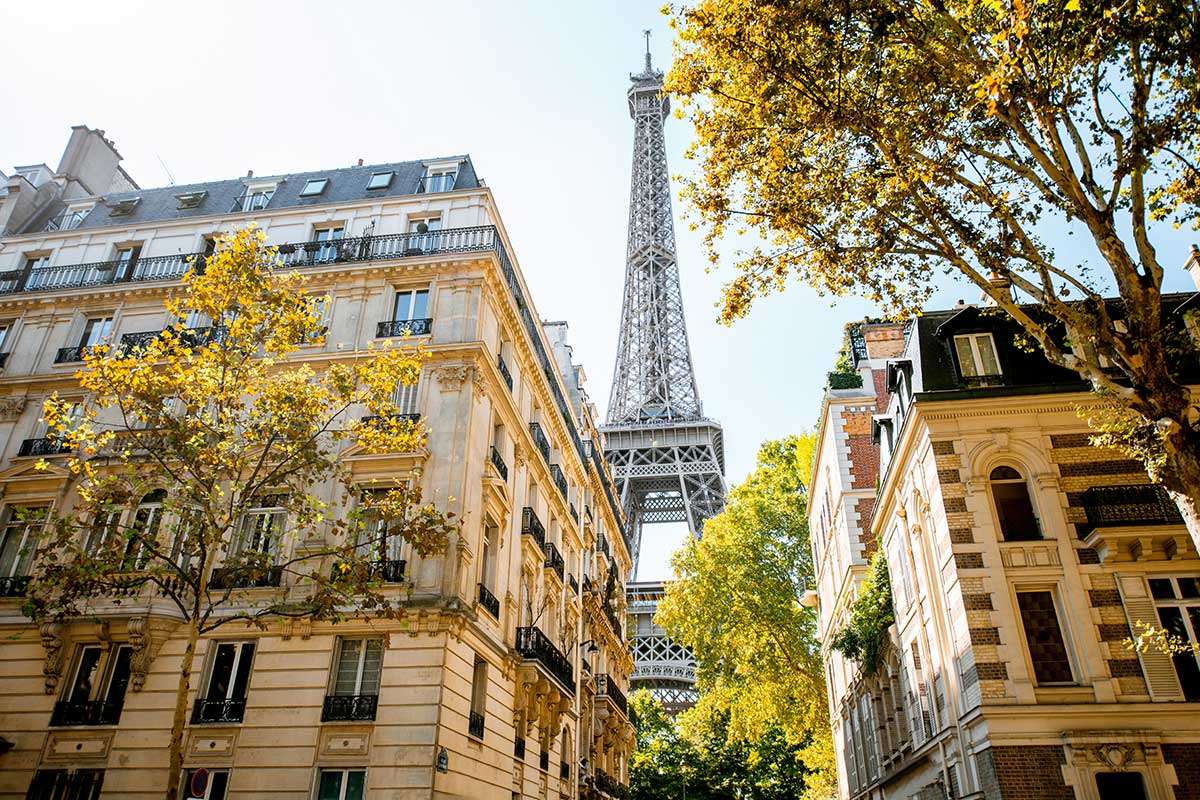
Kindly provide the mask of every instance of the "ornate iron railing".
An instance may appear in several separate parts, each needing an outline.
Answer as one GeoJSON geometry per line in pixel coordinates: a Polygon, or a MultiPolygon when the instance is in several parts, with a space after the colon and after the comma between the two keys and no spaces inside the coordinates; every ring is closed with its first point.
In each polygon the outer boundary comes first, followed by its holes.
{"type": "Polygon", "coordinates": [[[600,769],[596,769],[594,773],[594,783],[597,790],[616,800],[626,800],[629,796],[629,791],[628,787],[622,784],[617,780],[600,769]]]}
{"type": "Polygon", "coordinates": [[[600,454],[598,447],[593,446],[590,453],[594,468],[600,481],[607,502],[614,519],[619,527],[623,524],[620,507],[616,500],[616,491],[611,481],[611,473],[607,464],[600,454]]]}
{"type": "Polygon", "coordinates": [[[365,416],[360,420],[365,424],[371,424],[386,417],[389,418],[398,418],[402,421],[417,422],[421,419],[421,413],[402,413],[404,414],[384,415],[373,415],[365,416]]]}
{"type": "Polygon", "coordinates": [[[208,584],[211,589],[220,590],[239,588],[261,588],[280,587],[282,582],[282,566],[273,566],[260,571],[249,567],[218,567],[213,569],[208,584]]]}
{"type": "Polygon", "coordinates": [[[492,446],[490,449],[490,454],[489,458],[490,462],[502,479],[507,483],[508,477],[508,468],[502,457],[496,447],[492,446]]]}
{"type": "Polygon", "coordinates": [[[430,334],[433,322],[432,318],[419,319],[391,320],[377,323],[376,338],[386,338],[406,336],[424,336],[430,334]]]}
{"type": "Polygon", "coordinates": [[[480,605],[489,612],[492,616],[498,620],[500,615],[500,607],[498,598],[481,582],[478,586],[478,597],[480,605]]]}
{"type": "MultiPolygon", "coordinates": [[[[406,560],[400,559],[398,560],[381,560],[369,563],[369,578],[385,583],[400,583],[405,580],[406,560]]],[[[341,571],[340,563],[335,563],[331,569],[331,575],[335,580],[341,571]]]]}
{"type": "Polygon", "coordinates": [[[79,345],[60,348],[57,350],[54,362],[56,364],[82,362],[92,348],[90,345],[79,345]]]}
{"type": "Polygon", "coordinates": [[[112,703],[100,700],[78,702],[60,701],[55,704],[49,725],[53,727],[85,726],[96,725],[113,725],[117,724],[121,715],[122,703],[112,703]]]}
{"type": "Polygon", "coordinates": [[[521,528],[522,535],[528,535],[537,543],[539,550],[545,552],[545,530],[540,520],[532,507],[524,507],[522,511],[521,528]]]}
{"type": "Polygon", "coordinates": [[[856,324],[851,326],[848,332],[848,336],[851,349],[851,356],[854,366],[857,367],[858,363],[863,360],[868,358],[868,352],[860,324],[856,324]]]}
{"type": "Polygon", "coordinates": [[[540,424],[532,421],[529,425],[529,431],[536,447],[541,453],[547,464],[549,464],[550,454],[550,445],[540,424]]]}
{"type": "Polygon", "coordinates": [[[1087,518],[1086,530],[1102,527],[1134,525],[1166,525],[1184,523],[1178,507],[1163,487],[1156,485],[1118,485],[1120,486],[1094,487],[1083,492],[1083,505],[1087,518]]]}
{"type": "Polygon", "coordinates": [[[240,699],[212,699],[196,698],[191,719],[192,724],[211,723],[239,723],[243,720],[246,702],[244,698],[240,699]]]}
{"type": "Polygon", "coordinates": [[[70,448],[57,437],[39,437],[41,438],[24,439],[18,451],[18,456],[43,456],[63,454],[70,452],[70,448]]]}
{"type": "Polygon", "coordinates": [[[611,676],[607,674],[600,674],[596,676],[597,695],[608,697],[617,707],[623,714],[628,715],[628,705],[626,696],[619,688],[611,676]]]}
{"type": "Polygon", "coordinates": [[[30,576],[11,576],[0,578],[0,597],[23,597],[31,580],[30,576]]]}
{"type": "Polygon", "coordinates": [[[497,367],[510,391],[514,388],[514,379],[503,357],[498,355],[497,360],[497,367]]]}
{"type": "Polygon", "coordinates": [[[468,730],[469,735],[478,739],[482,739],[484,735],[485,723],[484,716],[474,711],[469,711],[468,730]]]}
{"type": "Polygon", "coordinates": [[[378,694],[368,695],[327,695],[324,700],[322,711],[322,722],[337,721],[375,721],[378,701],[378,694]]]}
{"type": "Polygon", "coordinates": [[[11,270],[0,274],[0,294],[77,288],[131,282],[142,282],[179,279],[196,261],[204,258],[203,252],[171,255],[41,267],[25,270],[11,270]]]}
{"type": "MultiPolygon", "coordinates": [[[[174,327],[156,330],[122,334],[117,350],[122,356],[126,356],[137,351],[143,350],[152,342],[156,340],[168,331],[174,332],[174,327]]],[[[185,328],[178,332],[179,337],[183,342],[192,347],[200,347],[223,338],[226,330],[222,327],[205,326],[201,327],[185,328]]]]}
{"type": "Polygon", "coordinates": [[[519,653],[526,659],[536,661],[574,695],[575,691],[573,668],[570,662],[542,631],[535,626],[517,628],[516,646],[519,653]]]}
{"type": "Polygon", "coordinates": [[[544,568],[554,571],[558,576],[561,581],[564,576],[564,563],[562,555],[554,543],[548,541],[545,545],[545,555],[544,568]]]}
{"type": "Polygon", "coordinates": [[[553,463],[550,467],[550,472],[552,480],[558,488],[563,497],[564,501],[568,501],[569,493],[567,481],[562,471],[560,466],[553,463]]]}

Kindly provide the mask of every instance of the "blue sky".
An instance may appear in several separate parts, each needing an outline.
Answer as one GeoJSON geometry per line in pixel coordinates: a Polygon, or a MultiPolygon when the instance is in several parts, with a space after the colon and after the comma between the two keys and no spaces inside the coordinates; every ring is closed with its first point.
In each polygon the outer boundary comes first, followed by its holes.
{"type": "MultiPolygon", "coordinates": [[[[124,166],[143,187],[168,184],[166,167],[177,183],[347,165],[469,153],[496,197],[539,311],[545,319],[568,319],[576,357],[586,368],[591,396],[602,412],[607,402],[620,309],[632,133],[624,96],[630,72],[641,70],[644,28],[651,28],[655,66],[666,67],[672,47],[660,1],[603,3],[329,3],[280,2],[179,4],[111,1],[103,3],[0,4],[10,78],[0,84],[0,170],[40,161],[56,166],[72,124],[104,128],[125,158],[124,166]]],[[[801,286],[758,304],[750,317],[728,329],[714,322],[720,285],[732,273],[726,268],[709,273],[699,234],[688,229],[677,198],[675,210],[681,271],[692,350],[705,412],[724,425],[729,481],[737,482],[752,468],[758,443],[812,426],[844,323],[874,311],[860,299],[828,300],[801,286]]],[[[667,554],[681,536],[674,530],[645,545],[641,578],[665,576],[667,554]]],[[[686,121],[670,120],[666,141],[675,175],[696,168],[681,156],[692,134],[686,121]]],[[[1190,237],[1180,232],[1163,241],[1163,262],[1171,267],[1182,264],[1190,237]]],[[[979,295],[969,287],[947,284],[934,304],[943,306],[979,295]]],[[[1171,270],[1168,289],[1191,287],[1182,270],[1171,270]]]]}

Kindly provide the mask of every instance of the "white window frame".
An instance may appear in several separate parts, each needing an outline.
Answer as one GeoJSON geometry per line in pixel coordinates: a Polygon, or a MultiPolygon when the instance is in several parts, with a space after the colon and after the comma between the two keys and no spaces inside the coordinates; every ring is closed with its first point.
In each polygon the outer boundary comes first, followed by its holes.
{"type": "Polygon", "coordinates": [[[68,205],[63,212],[61,216],[62,223],[58,229],[60,231],[67,231],[76,229],[95,206],[95,202],[86,202],[82,203],[73,203],[68,205]]]}
{"type": "Polygon", "coordinates": [[[287,529],[287,512],[285,507],[280,505],[255,505],[246,510],[239,525],[235,554],[240,555],[247,552],[267,553],[277,558],[280,553],[282,539],[287,529]],[[264,527],[263,520],[267,520],[265,530],[270,533],[269,549],[265,550],[249,547],[249,535],[260,540],[255,543],[260,546],[264,527]],[[251,523],[255,528],[253,534],[249,534],[251,523]],[[250,519],[257,519],[253,524],[250,519]]]}
{"type": "Polygon", "coordinates": [[[993,335],[989,332],[976,332],[964,334],[954,335],[953,340],[955,357],[958,359],[961,376],[965,378],[995,378],[1002,377],[1003,373],[993,335]],[[984,357],[979,345],[980,340],[986,341],[990,350],[990,354],[995,366],[995,372],[985,372],[984,357]],[[969,365],[963,362],[958,344],[960,340],[966,340],[971,356],[971,361],[969,365]]]}
{"type": "Polygon", "coordinates": [[[389,188],[394,178],[395,174],[394,170],[380,172],[373,172],[367,182],[366,190],[371,191],[375,191],[389,188]],[[387,179],[378,185],[373,185],[378,177],[384,176],[387,179]]]}
{"type": "Polygon", "coordinates": [[[421,288],[399,288],[395,290],[392,303],[393,322],[408,321],[418,319],[412,316],[416,306],[417,295],[425,293],[425,316],[419,319],[431,318],[431,310],[430,302],[432,298],[432,292],[428,286],[421,288]],[[408,295],[405,316],[400,316],[401,297],[408,295]]]}
{"type": "Polygon", "coordinates": [[[209,700],[208,695],[216,665],[220,646],[234,646],[234,658],[231,666],[228,686],[223,699],[227,702],[239,699],[234,697],[234,693],[237,682],[237,677],[241,661],[245,656],[246,645],[253,645],[253,650],[250,654],[251,664],[251,672],[247,676],[245,695],[240,699],[244,701],[248,695],[253,666],[252,662],[258,650],[258,642],[254,640],[217,640],[212,643],[207,659],[208,663],[204,673],[203,689],[196,695],[203,700],[209,700]]]}
{"type": "Polygon", "coordinates": [[[277,182],[270,183],[248,184],[245,188],[242,199],[241,212],[247,213],[264,209],[269,205],[277,188],[277,182]],[[261,204],[256,204],[253,199],[259,196],[263,197],[261,204]]]}
{"type": "Polygon", "coordinates": [[[336,696],[360,696],[366,694],[373,694],[378,695],[382,682],[383,657],[384,653],[383,640],[378,637],[351,637],[339,637],[330,679],[329,694],[336,696]],[[358,642],[361,646],[358,652],[354,691],[347,695],[337,695],[337,683],[346,642],[358,642]],[[367,650],[371,643],[376,643],[380,650],[380,673],[378,679],[379,683],[374,688],[374,692],[363,692],[363,681],[367,650]]]}
{"type": "Polygon", "coordinates": [[[314,800],[320,796],[321,780],[325,773],[339,773],[341,777],[339,788],[338,800],[346,800],[348,787],[348,777],[350,773],[363,773],[363,798],[370,796],[367,790],[367,767],[322,767],[318,766],[313,793],[314,800]]]}
{"type": "Polygon", "coordinates": [[[48,517],[48,507],[43,505],[29,505],[10,504],[5,507],[3,521],[0,525],[0,553],[3,553],[3,549],[13,531],[20,528],[20,541],[13,553],[12,563],[4,570],[5,574],[0,574],[0,578],[21,577],[28,575],[33,565],[35,554],[31,548],[31,538],[38,535],[39,526],[32,520],[25,521],[17,520],[14,515],[17,509],[43,509],[48,517]]]}

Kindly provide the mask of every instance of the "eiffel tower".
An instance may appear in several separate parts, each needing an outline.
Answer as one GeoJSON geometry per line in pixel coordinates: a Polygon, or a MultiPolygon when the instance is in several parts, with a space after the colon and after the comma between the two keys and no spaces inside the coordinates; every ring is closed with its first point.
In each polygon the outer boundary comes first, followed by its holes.
{"type": "Polygon", "coordinates": [[[664,134],[669,102],[662,92],[663,73],[652,68],[648,30],[644,71],[632,75],[627,97],[635,128],[624,293],[617,355],[604,432],[606,457],[611,465],[630,529],[635,579],[626,587],[630,613],[636,618],[632,688],[649,688],[673,711],[694,701],[694,664],[689,652],[671,641],[651,620],[663,589],[661,582],[636,582],[639,555],[646,523],[686,523],[692,536],[699,537],[705,520],[723,508],[725,495],[723,437],[720,423],[704,417],[695,379],[682,304],[664,134]]]}

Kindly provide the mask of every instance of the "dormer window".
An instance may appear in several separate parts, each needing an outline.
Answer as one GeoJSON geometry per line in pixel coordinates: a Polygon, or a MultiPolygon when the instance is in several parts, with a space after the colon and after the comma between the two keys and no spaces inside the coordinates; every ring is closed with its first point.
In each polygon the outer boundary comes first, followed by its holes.
{"type": "Polygon", "coordinates": [[[58,216],[49,222],[46,228],[47,231],[68,231],[78,227],[94,207],[94,203],[71,204],[58,216]]]}
{"type": "Polygon", "coordinates": [[[127,216],[131,215],[140,203],[141,197],[132,198],[116,201],[110,206],[110,217],[114,217],[127,216]]]}
{"type": "Polygon", "coordinates": [[[431,166],[427,168],[426,174],[421,180],[417,193],[435,193],[451,191],[454,187],[457,175],[457,165],[451,166],[431,166]]]}
{"type": "Polygon", "coordinates": [[[381,172],[373,173],[370,178],[366,187],[367,190],[385,189],[389,187],[394,177],[394,171],[381,172]]]}
{"type": "Polygon", "coordinates": [[[306,181],[299,195],[301,197],[309,197],[321,195],[325,190],[329,182],[329,178],[320,178],[316,179],[310,179],[306,181]]]}
{"type": "Polygon", "coordinates": [[[999,378],[1002,374],[999,364],[992,334],[984,332],[954,336],[954,349],[958,361],[961,376],[969,383],[987,383],[989,379],[999,378]]]}
{"type": "Polygon", "coordinates": [[[205,190],[200,191],[176,194],[177,204],[177,209],[180,210],[194,209],[199,207],[203,202],[209,193],[205,190]]]}
{"type": "Polygon", "coordinates": [[[267,207],[273,196],[275,189],[275,184],[266,184],[268,185],[248,186],[244,192],[235,202],[234,207],[230,210],[234,213],[256,211],[267,207]]]}

